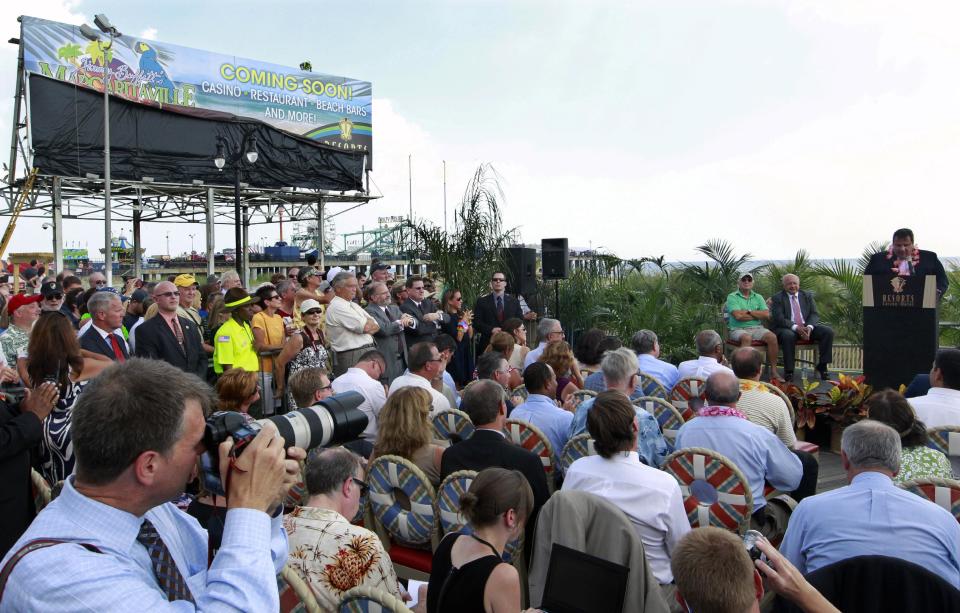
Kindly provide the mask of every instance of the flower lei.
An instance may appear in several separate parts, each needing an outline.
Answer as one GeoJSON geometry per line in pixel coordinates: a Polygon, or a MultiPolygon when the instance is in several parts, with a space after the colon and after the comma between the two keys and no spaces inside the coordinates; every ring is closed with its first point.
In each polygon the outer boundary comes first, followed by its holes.
{"type": "MultiPolygon", "coordinates": [[[[901,272],[900,264],[905,260],[894,259],[893,248],[892,244],[887,248],[886,259],[893,260],[893,265],[891,268],[891,272],[903,275],[909,275],[909,273],[901,272]]],[[[920,263],[920,250],[915,244],[910,258],[914,271],[920,263]]]]}
{"type": "Polygon", "coordinates": [[[743,419],[747,419],[745,414],[733,407],[721,406],[714,406],[708,405],[701,408],[698,412],[698,416],[702,417],[721,416],[728,416],[737,417],[743,419]]]}

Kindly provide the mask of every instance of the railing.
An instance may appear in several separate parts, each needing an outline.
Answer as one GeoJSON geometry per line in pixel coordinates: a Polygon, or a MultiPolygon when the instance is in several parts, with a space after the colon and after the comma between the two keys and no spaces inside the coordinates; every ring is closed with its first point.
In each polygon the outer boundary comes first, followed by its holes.
{"type": "MultiPolygon", "coordinates": [[[[850,372],[861,373],[863,368],[863,353],[862,346],[851,344],[834,344],[832,360],[828,370],[835,371],[850,372]]],[[[801,361],[812,364],[815,362],[816,346],[797,346],[797,358],[801,361]]]]}

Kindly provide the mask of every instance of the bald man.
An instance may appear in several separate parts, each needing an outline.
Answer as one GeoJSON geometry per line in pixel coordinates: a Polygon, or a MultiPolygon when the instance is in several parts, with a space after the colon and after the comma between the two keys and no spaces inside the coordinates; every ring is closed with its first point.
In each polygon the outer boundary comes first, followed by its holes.
{"type": "Polygon", "coordinates": [[[819,349],[819,358],[816,369],[822,381],[828,379],[827,368],[832,359],[833,330],[820,322],[816,306],[811,292],[800,290],[800,278],[793,274],[785,274],[782,279],[783,290],[771,298],[771,318],[773,330],[778,339],[784,362],[785,379],[792,382],[795,361],[796,341],[816,341],[819,349]]]}
{"type": "Polygon", "coordinates": [[[158,307],[157,315],[146,321],[137,328],[136,343],[136,356],[162,360],[180,369],[197,375],[202,379],[206,378],[208,360],[202,344],[202,335],[198,326],[190,319],[178,316],[180,293],[179,289],[173,282],[165,281],[157,284],[154,289],[153,297],[158,307]]]}

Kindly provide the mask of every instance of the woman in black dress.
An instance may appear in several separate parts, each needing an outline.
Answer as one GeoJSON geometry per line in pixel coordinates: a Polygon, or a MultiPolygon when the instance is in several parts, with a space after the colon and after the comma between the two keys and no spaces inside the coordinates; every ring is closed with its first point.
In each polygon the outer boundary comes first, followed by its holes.
{"type": "Polygon", "coordinates": [[[480,472],[460,501],[460,510],[469,522],[469,529],[445,536],[434,553],[427,597],[428,613],[455,611],[459,613],[515,613],[521,610],[521,592],[519,575],[516,568],[502,559],[505,544],[520,535],[533,506],[533,493],[525,477],[518,471],[499,468],[489,468],[480,472]]]}

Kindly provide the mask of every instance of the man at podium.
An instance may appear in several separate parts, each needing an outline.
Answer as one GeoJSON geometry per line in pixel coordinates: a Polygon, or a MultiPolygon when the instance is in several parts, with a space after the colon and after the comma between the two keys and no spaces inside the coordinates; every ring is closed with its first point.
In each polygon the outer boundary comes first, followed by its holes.
{"type": "Polygon", "coordinates": [[[864,272],[868,275],[885,275],[896,274],[900,276],[919,276],[936,275],[937,296],[938,300],[945,292],[948,286],[948,279],[944,269],[935,252],[918,249],[914,243],[914,235],[911,229],[901,228],[894,232],[892,242],[886,251],[876,253],[871,258],[864,272]]]}

